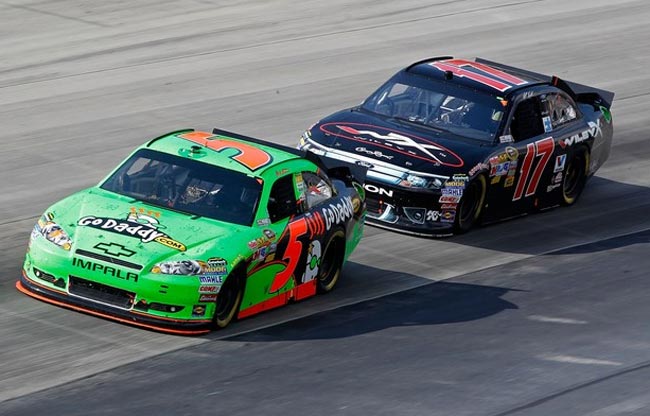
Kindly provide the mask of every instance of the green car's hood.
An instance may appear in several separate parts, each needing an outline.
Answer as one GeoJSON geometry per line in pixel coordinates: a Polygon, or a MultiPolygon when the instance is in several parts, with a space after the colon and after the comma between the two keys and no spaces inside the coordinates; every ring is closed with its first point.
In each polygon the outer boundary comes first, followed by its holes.
{"type": "Polygon", "coordinates": [[[246,243],[256,237],[261,232],[253,228],[195,216],[147,204],[95,188],[91,188],[71,196],[57,203],[49,210],[54,216],[54,220],[61,225],[73,241],[72,248],[73,253],[81,250],[141,265],[146,269],[163,260],[207,260],[214,257],[225,258],[234,267],[234,260],[240,255],[245,258],[252,254],[246,243]]]}

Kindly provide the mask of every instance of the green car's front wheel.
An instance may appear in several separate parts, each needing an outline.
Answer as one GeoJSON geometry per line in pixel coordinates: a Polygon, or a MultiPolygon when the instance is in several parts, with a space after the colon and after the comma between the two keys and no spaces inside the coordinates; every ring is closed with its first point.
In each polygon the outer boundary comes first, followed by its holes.
{"type": "Polygon", "coordinates": [[[224,284],[221,288],[217,297],[216,308],[213,320],[215,327],[220,328],[225,328],[235,317],[242,299],[243,291],[243,287],[240,280],[236,274],[233,274],[227,278],[224,284]]]}
{"type": "Polygon", "coordinates": [[[321,260],[318,276],[317,287],[319,293],[325,293],[331,291],[335,286],[339,279],[343,263],[345,250],[345,233],[341,230],[336,230],[330,237],[325,247],[324,253],[321,260]]]}

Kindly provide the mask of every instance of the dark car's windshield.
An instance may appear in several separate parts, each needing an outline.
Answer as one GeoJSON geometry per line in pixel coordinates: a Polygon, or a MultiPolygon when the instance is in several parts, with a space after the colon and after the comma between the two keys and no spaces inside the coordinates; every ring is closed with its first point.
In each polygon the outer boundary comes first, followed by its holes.
{"type": "Polygon", "coordinates": [[[144,149],[135,153],[100,186],[103,189],[134,198],[151,204],[169,208],[190,214],[242,225],[251,226],[263,186],[256,179],[241,173],[197,161],[155,151],[144,149]]]}
{"type": "Polygon", "coordinates": [[[455,86],[451,83],[445,83],[404,72],[392,78],[365,100],[361,107],[368,111],[389,117],[449,131],[454,134],[479,140],[493,142],[504,113],[504,106],[498,97],[492,96],[459,86],[455,86]]]}

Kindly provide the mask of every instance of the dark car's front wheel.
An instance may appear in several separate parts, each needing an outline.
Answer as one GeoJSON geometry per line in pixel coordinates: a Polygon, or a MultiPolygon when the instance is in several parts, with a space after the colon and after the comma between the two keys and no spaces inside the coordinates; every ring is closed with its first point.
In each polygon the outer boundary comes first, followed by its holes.
{"type": "Polygon", "coordinates": [[[221,288],[217,297],[216,308],[213,320],[215,327],[220,328],[224,328],[233,320],[236,315],[243,296],[243,288],[241,282],[236,273],[234,273],[227,277],[225,282],[221,288]]]}
{"type": "Polygon", "coordinates": [[[465,188],[460,202],[457,208],[454,226],[456,233],[462,233],[469,231],[476,223],[480,217],[486,194],[487,185],[485,176],[481,174],[469,182],[465,188]]]}
{"type": "Polygon", "coordinates": [[[331,291],[335,286],[339,279],[343,263],[345,252],[345,233],[341,230],[336,230],[330,237],[327,243],[322,257],[320,263],[318,275],[317,288],[319,293],[325,293],[331,291]]]}
{"type": "Polygon", "coordinates": [[[567,163],[562,181],[562,201],[563,205],[573,205],[577,200],[584,188],[587,177],[587,171],[589,163],[589,152],[585,149],[580,149],[575,151],[567,163]]]}

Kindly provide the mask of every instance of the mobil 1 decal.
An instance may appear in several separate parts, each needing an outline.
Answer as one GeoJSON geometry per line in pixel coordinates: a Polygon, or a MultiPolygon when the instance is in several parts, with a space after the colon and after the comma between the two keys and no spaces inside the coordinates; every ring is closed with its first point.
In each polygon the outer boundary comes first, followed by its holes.
{"type": "Polygon", "coordinates": [[[186,251],[185,245],[173,239],[169,235],[162,231],[165,227],[159,222],[158,218],[160,214],[149,211],[139,210],[132,208],[130,212],[122,219],[88,215],[83,217],[78,220],[77,225],[82,226],[89,227],[114,233],[129,237],[138,239],[143,243],[156,242],[165,246],[181,251],[186,251]]]}
{"type": "MultiPolygon", "coordinates": [[[[358,153],[361,149],[364,156],[374,156],[378,158],[389,155],[397,155],[403,157],[419,159],[433,164],[437,166],[462,167],[464,163],[462,159],[452,151],[440,145],[429,139],[406,132],[368,124],[343,122],[333,122],[321,125],[319,129],[326,134],[347,140],[364,144],[364,146],[355,148],[358,153]]],[[[390,161],[394,162],[391,157],[390,161]]]]}

